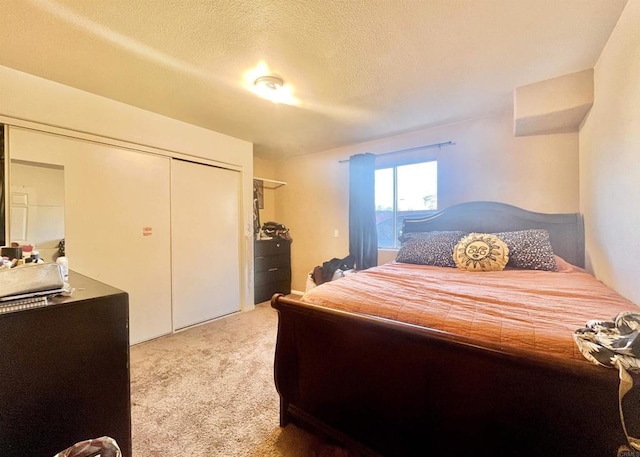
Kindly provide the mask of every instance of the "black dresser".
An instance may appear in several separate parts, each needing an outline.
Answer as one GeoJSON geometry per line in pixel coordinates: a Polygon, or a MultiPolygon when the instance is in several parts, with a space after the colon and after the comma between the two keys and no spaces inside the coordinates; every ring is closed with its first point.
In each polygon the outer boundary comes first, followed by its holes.
{"type": "Polygon", "coordinates": [[[126,457],[131,457],[131,419],[129,361],[128,295],[120,290],[70,271],[69,283],[76,289],[72,297],[52,297],[50,305],[0,315],[0,457],[52,456],[77,442],[107,435],[115,439],[126,457]]]}
{"type": "Polygon", "coordinates": [[[271,299],[274,293],[290,294],[291,290],[291,280],[290,241],[277,238],[266,240],[255,240],[254,253],[255,258],[254,267],[255,274],[254,287],[254,303],[260,303],[271,299]]]}

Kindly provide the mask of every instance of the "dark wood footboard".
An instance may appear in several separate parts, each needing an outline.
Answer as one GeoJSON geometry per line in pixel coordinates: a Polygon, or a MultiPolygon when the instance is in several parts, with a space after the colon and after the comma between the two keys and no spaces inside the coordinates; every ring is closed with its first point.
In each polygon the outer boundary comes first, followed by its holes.
{"type": "Polygon", "coordinates": [[[383,319],[328,309],[275,295],[271,305],[280,313],[275,360],[275,383],[281,399],[281,426],[293,422],[312,427],[330,435],[366,455],[402,456],[423,455],[435,456],[476,455],[507,456],[615,456],[619,446],[626,443],[618,414],[617,372],[574,360],[563,362],[525,356],[516,352],[478,346],[467,340],[442,332],[383,319]]]}

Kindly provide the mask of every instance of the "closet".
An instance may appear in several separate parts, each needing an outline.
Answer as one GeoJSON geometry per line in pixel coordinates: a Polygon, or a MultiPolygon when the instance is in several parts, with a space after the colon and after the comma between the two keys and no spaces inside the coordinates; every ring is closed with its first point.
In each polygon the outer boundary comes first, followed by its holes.
{"type": "Polygon", "coordinates": [[[6,142],[10,159],[30,163],[51,164],[64,169],[64,232],[70,269],[129,293],[130,340],[132,344],[170,333],[175,330],[238,310],[241,306],[241,226],[242,188],[241,171],[181,161],[165,155],[19,127],[9,126],[6,142]]]}
{"type": "Polygon", "coordinates": [[[240,245],[239,232],[240,173],[236,171],[173,159],[171,167],[172,286],[174,328],[179,329],[240,310],[239,254],[240,245]]]}

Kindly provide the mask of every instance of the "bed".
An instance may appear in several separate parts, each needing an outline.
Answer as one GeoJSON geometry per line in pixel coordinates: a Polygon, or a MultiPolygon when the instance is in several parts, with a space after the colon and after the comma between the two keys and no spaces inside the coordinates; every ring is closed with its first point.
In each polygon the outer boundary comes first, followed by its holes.
{"type": "MultiPolygon", "coordinates": [[[[637,307],[584,272],[584,225],[580,214],[541,214],[496,202],[470,202],[453,206],[424,219],[405,221],[402,234],[450,231],[493,233],[538,229],[546,231],[560,271],[507,269],[501,272],[462,272],[455,268],[393,262],[312,288],[300,301],[276,294],[271,301],[279,316],[275,361],[275,384],[280,397],[280,424],[297,423],[337,440],[359,455],[406,456],[410,455],[575,456],[614,456],[626,440],[619,417],[617,372],[588,363],[572,343],[572,332],[590,319],[610,319],[616,312],[637,307]],[[509,310],[506,295],[528,297],[528,308],[509,310]],[[462,275],[471,278],[471,284],[458,281],[462,275]]],[[[627,418],[640,418],[640,397],[635,391],[624,399],[627,418]]],[[[626,421],[630,434],[638,434],[637,420],[626,421]]]]}

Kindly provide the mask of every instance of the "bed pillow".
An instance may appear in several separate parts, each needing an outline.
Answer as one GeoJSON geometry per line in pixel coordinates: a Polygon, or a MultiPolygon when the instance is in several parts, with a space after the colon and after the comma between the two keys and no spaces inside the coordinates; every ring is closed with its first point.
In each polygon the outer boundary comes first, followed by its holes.
{"type": "Polygon", "coordinates": [[[396,262],[436,266],[447,267],[455,267],[452,254],[454,248],[458,241],[467,233],[460,231],[432,231],[430,232],[420,232],[404,234],[399,238],[402,243],[396,258],[396,262]]]}
{"type": "Polygon", "coordinates": [[[557,271],[556,263],[553,250],[551,245],[548,231],[544,229],[532,229],[528,230],[494,233],[494,234],[504,241],[509,248],[509,259],[508,268],[535,270],[557,271]]]}
{"type": "Polygon", "coordinates": [[[471,233],[459,241],[456,245],[453,254],[453,258],[456,265],[459,269],[471,271],[500,271],[504,269],[509,259],[509,249],[506,243],[497,236],[493,234],[479,233],[471,233]]]}
{"type": "Polygon", "coordinates": [[[557,269],[555,271],[559,272],[567,273],[575,271],[580,268],[568,262],[564,259],[558,255],[554,255],[554,258],[557,269]]]}

